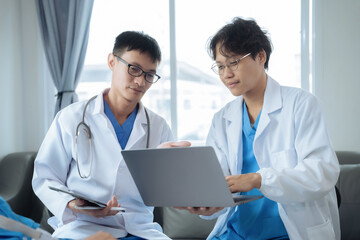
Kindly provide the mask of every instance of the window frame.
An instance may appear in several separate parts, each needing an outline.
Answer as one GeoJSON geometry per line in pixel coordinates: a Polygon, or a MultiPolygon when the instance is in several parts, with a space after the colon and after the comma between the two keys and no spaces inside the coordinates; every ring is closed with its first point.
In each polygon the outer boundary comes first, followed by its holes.
{"type": "MultiPolygon", "coordinates": [[[[314,10],[319,11],[320,5],[316,3],[318,1],[306,0],[301,0],[301,57],[301,88],[312,92],[314,91],[313,87],[314,83],[313,79],[321,76],[320,71],[315,71],[316,67],[321,63],[319,58],[315,58],[316,54],[319,55],[321,54],[315,51],[319,51],[313,46],[321,39],[321,35],[318,32],[315,38],[314,30],[320,27],[316,17],[314,10]]],[[[177,69],[176,46],[176,20],[175,16],[176,12],[175,5],[175,0],[169,0],[169,20],[170,54],[170,105],[171,127],[175,140],[178,140],[178,111],[177,106],[178,102],[177,87],[177,69]]],[[[50,126],[52,119],[48,113],[53,113],[53,104],[46,104],[44,116],[47,130],[50,126]]],[[[53,94],[49,94],[50,90],[49,84],[46,84],[44,80],[45,84],[44,88],[45,94],[44,93],[45,102],[50,103],[54,102],[53,94]]]]}

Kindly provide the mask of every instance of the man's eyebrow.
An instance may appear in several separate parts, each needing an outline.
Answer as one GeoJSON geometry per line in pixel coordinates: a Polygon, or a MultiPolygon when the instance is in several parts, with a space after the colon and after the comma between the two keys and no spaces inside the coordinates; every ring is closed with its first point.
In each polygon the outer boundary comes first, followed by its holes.
{"type": "MultiPolygon", "coordinates": [[[[228,61],[238,60],[236,59],[241,58],[237,56],[239,55],[232,55],[234,56],[230,56],[226,58],[225,63],[228,61]]],[[[215,63],[219,64],[223,64],[223,62],[219,61],[215,61],[215,63]]]]}
{"type": "MultiPolygon", "coordinates": [[[[144,68],[141,66],[142,65],[136,62],[132,62],[134,63],[128,63],[135,66],[136,66],[140,68],[144,71],[144,68]]],[[[145,72],[152,72],[156,73],[156,69],[154,70],[155,69],[151,69],[145,72]]]]}

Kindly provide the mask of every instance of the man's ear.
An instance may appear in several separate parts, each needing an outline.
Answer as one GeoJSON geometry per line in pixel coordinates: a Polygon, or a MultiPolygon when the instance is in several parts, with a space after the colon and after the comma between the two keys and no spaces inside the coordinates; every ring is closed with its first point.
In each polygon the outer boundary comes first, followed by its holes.
{"type": "Polygon", "coordinates": [[[267,61],[267,56],[265,50],[262,49],[257,55],[257,59],[258,58],[260,63],[264,65],[265,65],[266,59],[267,61]]]}
{"type": "Polygon", "coordinates": [[[109,53],[107,61],[108,65],[108,66],[110,69],[110,70],[114,71],[113,70],[115,66],[116,57],[111,53],[109,53]]]}

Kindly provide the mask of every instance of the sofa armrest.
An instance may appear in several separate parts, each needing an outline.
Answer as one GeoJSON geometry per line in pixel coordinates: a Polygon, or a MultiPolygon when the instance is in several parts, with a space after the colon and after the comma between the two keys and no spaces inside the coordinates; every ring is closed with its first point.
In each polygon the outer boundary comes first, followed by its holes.
{"type": "Polygon", "coordinates": [[[339,178],[337,183],[341,196],[341,204],[339,210],[340,219],[341,233],[342,239],[360,239],[360,230],[358,222],[360,218],[360,164],[347,164],[339,166],[341,169],[339,178]]]}
{"type": "Polygon", "coordinates": [[[0,194],[9,204],[14,212],[18,214],[32,219],[37,222],[41,221],[42,211],[44,207],[41,201],[37,197],[33,191],[31,183],[33,174],[34,161],[36,156],[36,152],[15,152],[7,155],[0,160],[0,194]]]}

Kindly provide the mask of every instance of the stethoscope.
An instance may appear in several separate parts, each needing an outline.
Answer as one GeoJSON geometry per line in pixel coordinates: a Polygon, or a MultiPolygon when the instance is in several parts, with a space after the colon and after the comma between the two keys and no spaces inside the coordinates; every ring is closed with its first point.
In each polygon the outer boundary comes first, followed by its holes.
{"type": "MultiPolygon", "coordinates": [[[[90,177],[92,168],[93,157],[92,150],[92,136],[90,128],[85,122],[85,116],[86,110],[90,102],[96,98],[98,96],[94,96],[88,100],[84,108],[82,116],[82,121],[78,123],[77,128],[76,126],[75,145],[75,154],[76,159],[75,160],[77,164],[77,169],[80,177],[82,178],[86,178],[90,177]],[[89,146],[90,166],[90,170],[88,175],[83,175],[80,170],[78,154],[78,140],[80,133],[81,126],[84,131],[85,132],[89,142],[89,146]]],[[[148,113],[145,107],[144,107],[147,123],[147,137],[146,148],[149,148],[150,128],[150,122],[149,118],[148,113]]]]}

